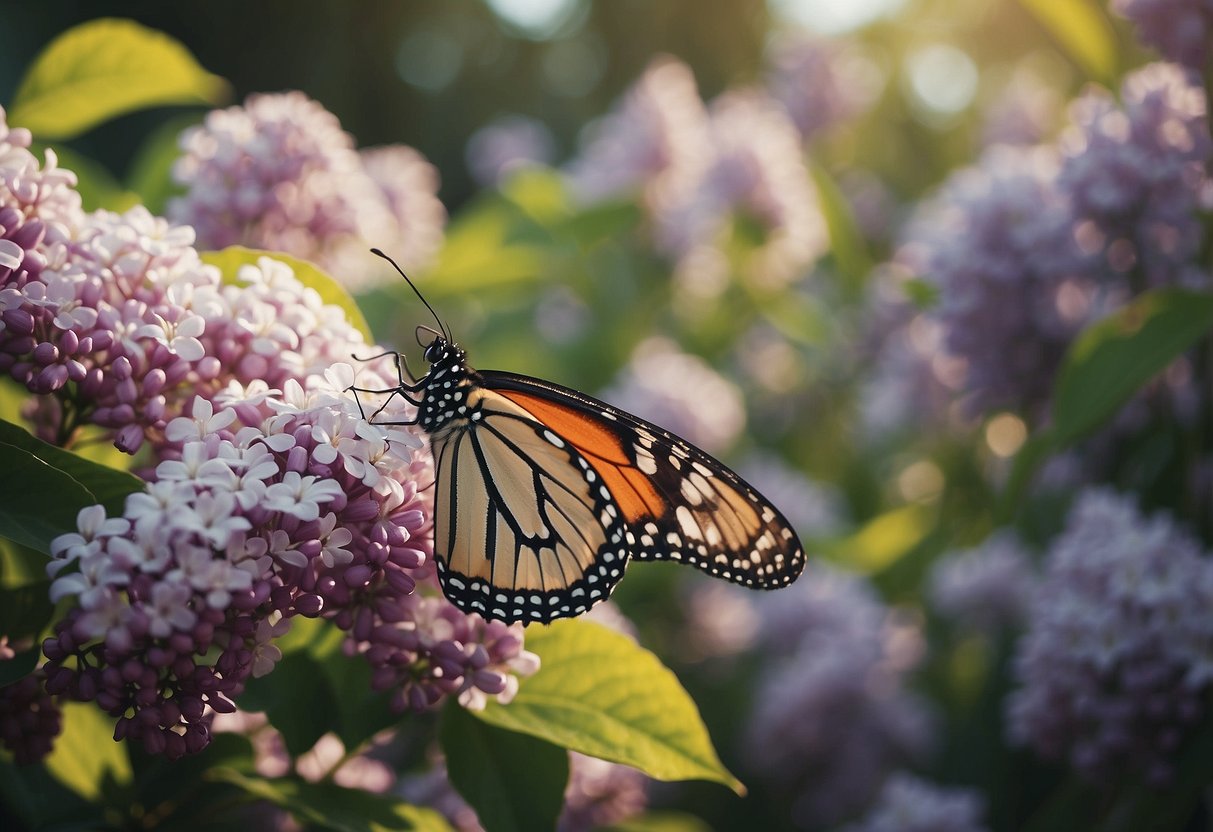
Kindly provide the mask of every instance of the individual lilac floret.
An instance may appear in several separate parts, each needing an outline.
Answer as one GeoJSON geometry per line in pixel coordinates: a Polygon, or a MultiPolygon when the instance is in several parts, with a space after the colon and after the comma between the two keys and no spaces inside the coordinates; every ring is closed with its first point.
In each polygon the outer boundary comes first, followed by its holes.
{"type": "Polygon", "coordinates": [[[1213,154],[1208,126],[1206,92],[1182,67],[1172,64],[1152,64],[1128,76],[1122,85],[1120,106],[1105,91],[1091,91],[1071,106],[1072,125],[1062,136],[1063,161],[1058,184],[1069,195],[1077,219],[1090,221],[1079,226],[1078,233],[1085,248],[1102,253],[1112,273],[1140,272],[1134,291],[1157,285],[1181,284],[1209,286],[1208,272],[1194,265],[1204,232],[1199,212],[1201,193],[1206,185],[1205,165],[1213,154]]]}
{"type": "Polygon", "coordinates": [[[708,135],[712,155],[700,176],[665,190],[654,206],[655,238],[659,248],[679,261],[677,278],[694,294],[715,295],[723,288],[727,263],[719,250],[733,222],[740,219],[755,226],[761,234],[741,266],[754,282],[781,286],[798,276],[823,252],[827,244],[825,224],[817,202],[817,194],[802,157],[799,134],[780,105],[761,92],[746,90],[727,92],[711,103],[708,135]]]}
{"type": "Polygon", "coordinates": [[[483,187],[495,187],[515,171],[529,166],[551,164],[555,154],[555,139],[546,125],[539,121],[525,116],[515,114],[498,118],[478,130],[469,138],[465,152],[467,166],[476,182],[483,187]]]}
{"type": "Polygon", "coordinates": [[[1213,37],[1213,3],[1208,0],[1112,0],[1111,7],[1136,25],[1142,41],[1156,48],[1166,59],[1180,63],[1198,72],[1203,72],[1209,64],[1210,44],[1213,37]]]}
{"type": "Polygon", "coordinates": [[[1055,186],[1059,170],[1057,155],[1047,148],[1015,148],[999,146],[986,151],[977,166],[953,174],[934,197],[917,211],[898,256],[900,262],[938,287],[938,302],[932,313],[942,324],[944,349],[967,363],[964,384],[971,408],[979,413],[1006,407],[1036,414],[1049,399],[1056,370],[1075,334],[1111,302],[1100,290],[1073,237],[1074,222],[1066,196],[1055,186]]]}
{"type": "Polygon", "coordinates": [[[872,83],[874,72],[867,63],[836,42],[796,34],[776,37],[768,51],[769,70],[767,75],[766,86],[771,95],[782,104],[803,137],[807,139],[858,116],[871,104],[879,87],[872,83]]]}
{"type": "Polygon", "coordinates": [[[573,193],[584,203],[641,194],[650,207],[672,189],[681,189],[701,175],[709,160],[708,119],[706,109],[698,93],[694,76],[688,65],[669,57],[660,57],[653,62],[611,113],[590,129],[587,140],[580,154],[568,167],[573,193]]]}
{"type": "Polygon", "coordinates": [[[791,589],[763,601],[760,639],[778,660],[759,685],[746,736],[753,767],[793,796],[793,818],[799,825],[817,827],[839,822],[870,803],[888,774],[924,752],[929,740],[929,723],[923,707],[903,687],[904,674],[922,657],[922,639],[917,627],[892,614],[861,579],[824,567],[811,566],[791,589]]]}
{"type": "Polygon", "coordinates": [[[941,787],[905,773],[897,773],[890,777],[883,787],[875,804],[860,820],[842,827],[841,832],[987,832],[988,828],[982,821],[984,806],[980,795],[969,789],[941,787]]]}
{"type": "Polygon", "coordinates": [[[606,401],[655,423],[711,453],[718,453],[728,448],[739,436],[745,425],[745,410],[741,395],[736,386],[721,376],[701,358],[682,352],[671,342],[655,339],[640,344],[621,376],[602,395],[606,401]],[[711,407],[704,407],[703,402],[711,402],[711,407]]]}
{"type": "Polygon", "coordinates": [[[1143,516],[1129,498],[1103,490],[1090,490],[1079,496],[1063,532],[1050,548],[1042,581],[1032,598],[1027,632],[1017,647],[1015,672],[1019,685],[1008,703],[1009,735],[1014,742],[1030,745],[1043,756],[1064,759],[1084,777],[1106,786],[1138,774],[1155,783],[1164,783],[1172,776],[1174,755],[1203,712],[1213,678],[1213,630],[1208,613],[1213,604],[1213,565],[1194,539],[1165,515],[1143,516]]]}
{"type": "Polygon", "coordinates": [[[979,546],[968,550],[948,553],[933,565],[929,578],[929,596],[937,611],[969,628],[992,635],[1009,631],[1021,625],[1027,618],[1028,601],[1035,584],[1035,576],[1028,553],[1012,532],[1000,532],[993,535],[979,546]]]}

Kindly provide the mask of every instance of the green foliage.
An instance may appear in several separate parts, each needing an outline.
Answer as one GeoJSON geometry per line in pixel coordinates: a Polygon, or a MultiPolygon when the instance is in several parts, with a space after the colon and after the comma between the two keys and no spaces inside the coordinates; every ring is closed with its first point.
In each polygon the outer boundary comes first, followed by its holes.
{"type": "Polygon", "coordinates": [[[1093,80],[1111,86],[1118,75],[1118,53],[1116,36],[1102,5],[1094,0],[1020,0],[1021,4],[1031,12],[1067,55],[1093,80]]]}
{"type": "Polygon", "coordinates": [[[65,32],[42,52],[27,72],[17,90],[8,117],[9,123],[26,127],[45,140],[71,138],[104,121],[137,109],[164,104],[218,104],[229,94],[226,82],[202,69],[185,48],[168,36],[125,19],[98,19],[65,32]]]}
{"type": "Polygon", "coordinates": [[[527,648],[542,657],[541,671],[522,682],[518,694],[507,707],[492,702],[475,716],[494,725],[531,735],[584,754],[632,766],[659,780],[701,779],[721,783],[742,795],[745,787],[720,763],[695,705],[671,671],[664,667],[658,658],[629,638],[591,622],[567,620],[528,629],[527,648]]]}
{"type": "Polygon", "coordinates": [[[72,453],[40,441],[18,426],[0,420],[0,448],[5,456],[5,476],[0,479],[0,536],[48,554],[51,540],[59,535],[76,530],[76,516],[80,509],[97,504],[103,505],[109,514],[120,514],[127,495],[143,489],[143,483],[132,475],[99,465],[72,453]]]}
{"type": "Polygon", "coordinates": [[[132,771],[126,745],[113,742],[113,720],[91,703],[65,702],[63,706],[63,732],[44,765],[52,775],[82,798],[95,801],[119,787],[129,785],[132,779],[132,771]]]}
{"type": "Polygon", "coordinates": [[[569,755],[563,748],[532,736],[503,729],[475,718],[455,702],[449,701],[443,711],[439,734],[451,783],[476,811],[482,826],[489,832],[526,832],[532,830],[555,828],[569,772],[569,755]]]}

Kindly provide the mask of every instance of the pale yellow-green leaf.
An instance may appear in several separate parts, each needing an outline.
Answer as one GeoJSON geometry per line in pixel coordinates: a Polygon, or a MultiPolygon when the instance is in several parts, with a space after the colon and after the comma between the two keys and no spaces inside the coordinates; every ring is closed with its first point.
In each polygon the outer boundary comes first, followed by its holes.
{"type": "Polygon", "coordinates": [[[113,740],[114,721],[91,703],[65,702],[62,707],[63,730],[45,764],[51,774],[86,800],[95,801],[101,796],[103,784],[107,779],[120,786],[129,783],[133,777],[126,746],[113,740]]]}
{"type": "Polygon", "coordinates": [[[1104,11],[1104,4],[1089,0],[1021,0],[1022,4],[1050,34],[1061,48],[1092,78],[1110,87],[1117,76],[1117,45],[1115,33],[1104,11]]]}
{"type": "Polygon", "coordinates": [[[59,36],[37,56],[18,87],[8,115],[8,123],[30,129],[40,139],[69,139],[104,121],[141,108],[171,104],[218,105],[228,96],[228,86],[225,80],[204,70],[182,44],[162,33],[129,20],[104,18],[82,23],[59,36]]]}
{"type": "Polygon", "coordinates": [[[935,517],[935,511],[926,505],[910,504],[893,509],[875,517],[850,536],[828,544],[825,552],[831,559],[866,573],[877,572],[890,566],[917,546],[932,528],[935,517]]]}
{"type": "Polygon", "coordinates": [[[745,787],[721,764],[695,704],[676,677],[658,658],[629,638],[595,623],[577,620],[561,620],[547,626],[530,626],[526,633],[526,648],[540,655],[543,665],[537,674],[522,681],[517,696],[505,707],[495,702],[473,715],[500,727],[532,735],[591,756],[631,766],[661,781],[698,779],[721,783],[743,795],[745,787]]]}
{"type": "Polygon", "coordinates": [[[299,281],[319,294],[324,303],[340,307],[345,312],[348,322],[362,333],[368,343],[373,343],[370,329],[361,311],[346,289],[335,279],[310,262],[281,253],[252,249],[241,246],[232,246],[216,252],[206,252],[201,255],[203,261],[220,269],[225,283],[238,285],[238,273],[241,266],[248,265],[256,266],[263,256],[283,263],[290,267],[299,281]]]}

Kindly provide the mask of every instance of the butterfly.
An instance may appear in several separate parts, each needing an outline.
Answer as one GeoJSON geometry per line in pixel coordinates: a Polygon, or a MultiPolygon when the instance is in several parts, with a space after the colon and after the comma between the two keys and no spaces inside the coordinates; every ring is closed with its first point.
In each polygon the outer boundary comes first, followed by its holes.
{"type": "MultiPolygon", "coordinates": [[[[440,585],[446,597],[461,610],[506,622],[542,622],[579,615],[608,597],[631,561],[679,561],[734,583],[763,590],[786,586],[797,578],[806,564],[803,547],[783,514],[739,476],[701,449],[649,422],[575,390],[508,371],[476,371],[431,306],[409,280],[411,286],[440,328],[417,327],[429,371],[415,379],[401,353],[385,353],[395,356],[399,385],[385,390],[350,388],[357,392],[399,395],[417,407],[414,423],[428,436],[435,464],[434,551],[440,585]]],[[[387,254],[371,251],[396,266],[387,254]]]]}

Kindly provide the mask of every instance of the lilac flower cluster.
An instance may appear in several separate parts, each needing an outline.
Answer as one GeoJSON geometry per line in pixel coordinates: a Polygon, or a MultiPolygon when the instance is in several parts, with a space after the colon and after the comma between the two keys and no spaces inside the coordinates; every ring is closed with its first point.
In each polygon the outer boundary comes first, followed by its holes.
{"type": "Polygon", "coordinates": [[[54,739],[60,732],[62,724],[62,715],[58,702],[44,690],[44,675],[38,671],[0,688],[0,743],[11,752],[15,763],[22,764],[37,762],[50,752],[54,739]]]}
{"type": "Polygon", "coordinates": [[[1091,91],[1071,106],[1072,124],[1062,136],[1063,161],[1058,182],[1071,199],[1080,237],[1085,247],[1101,252],[1114,274],[1137,268],[1145,280],[1132,288],[1183,283],[1208,286],[1208,273],[1193,266],[1203,232],[1198,210],[1206,183],[1205,165],[1213,156],[1213,144],[1208,133],[1206,91],[1175,64],[1152,64],[1129,75],[1122,85],[1120,107],[1106,92],[1091,91]]]}
{"type": "Polygon", "coordinates": [[[768,70],[765,86],[775,100],[780,102],[804,139],[809,139],[859,115],[872,103],[878,87],[873,81],[873,70],[865,61],[851,54],[836,42],[809,37],[802,34],[789,34],[775,39],[768,51],[768,70]]]}
{"type": "Polygon", "coordinates": [[[1180,63],[1198,72],[1203,72],[1209,64],[1211,38],[1213,34],[1213,4],[1208,0],[1112,0],[1112,9],[1136,24],[1141,41],[1156,48],[1166,59],[1180,63]]]}
{"type": "Polygon", "coordinates": [[[349,268],[351,247],[363,249],[369,244],[391,240],[396,258],[405,268],[417,268],[431,261],[441,241],[446,212],[437,197],[438,172],[410,147],[389,147],[359,154],[334,115],[298,91],[280,94],[249,96],[244,105],[210,112],[202,125],[185,130],[181,138],[182,155],[174,166],[174,178],[187,188],[185,195],[169,202],[169,218],[195,228],[200,246],[217,249],[236,244],[279,251],[312,260],[355,282],[366,269],[349,268]]]}
{"type": "Polygon", "coordinates": [[[860,821],[843,826],[841,832],[985,832],[988,828],[980,821],[983,814],[983,802],[977,794],[968,789],[946,788],[932,784],[905,773],[897,773],[888,779],[874,805],[860,821]]]}
{"type": "Polygon", "coordinates": [[[476,182],[484,187],[493,187],[499,184],[513,172],[529,165],[546,165],[552,162],[555,151],[555,140],[550,130],[540,121],[521,115],[510,115],[496,119],[478,130],[469,138],[465,153],[468,168],[476,182]]]}
{"type": "Polygon", "coordinates": [[[929,721],[923,708],[903,687],[904,674],[922,657],[922,639],[917,627],[890,612],[861,579],[824,567],[811,566],[791,589],[763,601],[760,640],[779,659],[759,686],[747,736],[754,767],[793,795],[794,820],[803,827],[838,823],[870,803],[889,774],[925,751],[929,741],[929,721]]]}
{"type": "Polygon", "coordinates": [[[1017,647],[1015,671],[1019,685],[1008,705],[1009,730],[1012,741],[1030,745],[1045,757],[1062,758],[1091,781],[1108,784],[1125,775],[1142,773],[1153,783],[1165,782],[1172,775],[1174,755],[1186,734],[1205,711],[1204,703],[1213,680],[1213,633],[1208,614],[1213,598],[1213,564],[1189,535],[1164,516],[1143,517],[1129,498],[1100,489],[1083,492],[1072,510],[1064,533],[1052,543],[1042,581],[1032,598],[1028,630],[1017,647]]]}
{"type": "Polygon", "coordinates": [[[992,635],[1009,631],[1026,621],[1029,598],[1035,586],[1035,577],[1029,556],[1016,536],[1009,532],[1000,532],[993,535],[979,546],[969,550],[947,553],[934,563],[929,578],[928,594],[935,608],[944,615],[971,629],[992,635]]]}

